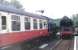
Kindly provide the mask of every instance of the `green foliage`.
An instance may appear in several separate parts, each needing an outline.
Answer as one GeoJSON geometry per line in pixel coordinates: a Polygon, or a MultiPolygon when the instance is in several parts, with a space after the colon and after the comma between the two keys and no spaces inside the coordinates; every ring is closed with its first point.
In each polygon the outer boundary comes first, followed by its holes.
{"type": "Polygon", "coordinates": [[[23,6],[18,2],[20,1],[15,0],[11,0],[10,4],[19,9],[21,9],[23,6]]]}
{"type": "Polygon", "coordinates": [[[54,19],[54,23],[56,23],[56,26],[60,27],[60,20],[62,19],[54,19]]]}
{"type": "Polygon", "coordinates": [[[0,0],[0,4],[9,5],[9,2],[5,0],[0,0]]]}
{"type": "Polygon", "coordinates": [[[76,21],[76,26],[78,26],[78,21],[76,21]]]}
{"type": "Polygon", "coordinates": [[[9,6],[10,5],[18,9],[22,9],[23,11],[23,7],[20,2],[16,0],[12,0],[9,2],[5,0],[0,0],[0,4],[6,5],[9,6]]]}
{"type": "Polygon", "coordinates": [[[74,23],[74,26],[78,26],[78,14],[73,14],[75,15],[72,15],[74,23]]]}

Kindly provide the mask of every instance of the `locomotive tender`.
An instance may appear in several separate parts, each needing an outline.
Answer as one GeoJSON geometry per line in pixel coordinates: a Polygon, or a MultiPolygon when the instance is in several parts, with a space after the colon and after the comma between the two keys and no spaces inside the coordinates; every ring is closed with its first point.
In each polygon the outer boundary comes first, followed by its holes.
{"type": "Polygon", "coordinates": [[[26,12],[15,8],[13,8],[9,6],[1,5],[0,3],[0,47],[6,46],[10,44],[13,44],[18,43],[23,41],[27,41],[35,38],[42,37],[43,36],[44,37],[49,35],[48,28],[48,24],[49,18],[44,16],[39,15],[26,12]]]}

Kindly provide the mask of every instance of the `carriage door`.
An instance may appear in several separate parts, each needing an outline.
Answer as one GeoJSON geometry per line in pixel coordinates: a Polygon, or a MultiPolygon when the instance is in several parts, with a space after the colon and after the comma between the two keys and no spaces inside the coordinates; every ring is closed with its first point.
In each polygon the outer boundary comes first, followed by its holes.
{"type": "Polygon", "coordinates": [[[1,28],[2,32],[6,32],[6,16],[1,16],[1,28]]]}

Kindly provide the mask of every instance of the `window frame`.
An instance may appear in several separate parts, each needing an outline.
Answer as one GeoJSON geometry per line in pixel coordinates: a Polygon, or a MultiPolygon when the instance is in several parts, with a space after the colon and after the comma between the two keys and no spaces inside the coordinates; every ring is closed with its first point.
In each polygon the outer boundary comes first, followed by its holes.
{"type": "Polygon", "coordinates": [[[31,22],[31,18],[26,16],[24,18],[24,27],[25,31],[30,31],[31,30],[31,22]],[[29,29],[27,29],[25,27],[25,23],[28,22],[30,23],[29,26],[30,24],[29,28],[30,27],[29,29]],[[28,18],[27,20],[25,19],[28,18]]]}
{"type": "Polygon", "coordinates": [[[34,18],[33,21],[33,29],[38,29],[38,20],[34,18]],[[36,23],[36,28],[35,26],[36,23]],[[34,20],[35,20],[35,21],[34,22],[34,20]]]}
{"type": "Polygon", "coordinates": [[[39,29],[44,29],[43,28],[43,20],[40,19],[39,22],[39,29]],[[41,23],[42,26],[40,26],[41,23]],[[41,27],[42,28],[40,28],[40,27],[41,27]]]}
{"type": "Polygon", "coordinates": [[[1,16],[1,30],[6,30],[7,28],[7,17],[5,16],[1,16]],[[6,24],[3,24],[4,20],[2,20],[2,17],[5,17],[6,20],[5,21],[6,24]],[[5,29],[3,29],[3,26],[5,26],[5,29]]]}
{"type": "MultiPolygon", "coordinates": [[[[11,15],[11,29],[13,32],[18,32],[21,31],[21,19],[19,15],[11,15]],[[16,30],[13,30],[13,22],[15,22],[16,21],[16,23],[19,23],[19,26],[20,27],[19,30],[17,29],[16,30]],[[17,19],[15,18],[15,19],[12,18],[17,17],[17,19]]],[[[17,24],[16,25],[17,25],[17,24]]],[[[17,26],[16,27],[17,27],[17,26]]]]}
{"type": "Polygon", "coordinates": [[[47,29],[48,28],[48,24],[47,21],[43,21],[45,22],[44,29],[47,29]]]}

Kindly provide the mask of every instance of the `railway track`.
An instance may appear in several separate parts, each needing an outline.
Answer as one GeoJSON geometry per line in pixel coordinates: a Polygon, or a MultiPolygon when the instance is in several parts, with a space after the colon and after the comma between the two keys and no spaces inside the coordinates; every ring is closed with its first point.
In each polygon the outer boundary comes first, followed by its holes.
{"type": "Polygon", "coordinates": [[[53,46],[55,47],[50,50],[75,50],[73,49],[74,45],[74,40],[62,40],[55,46],[53,46]]]}

